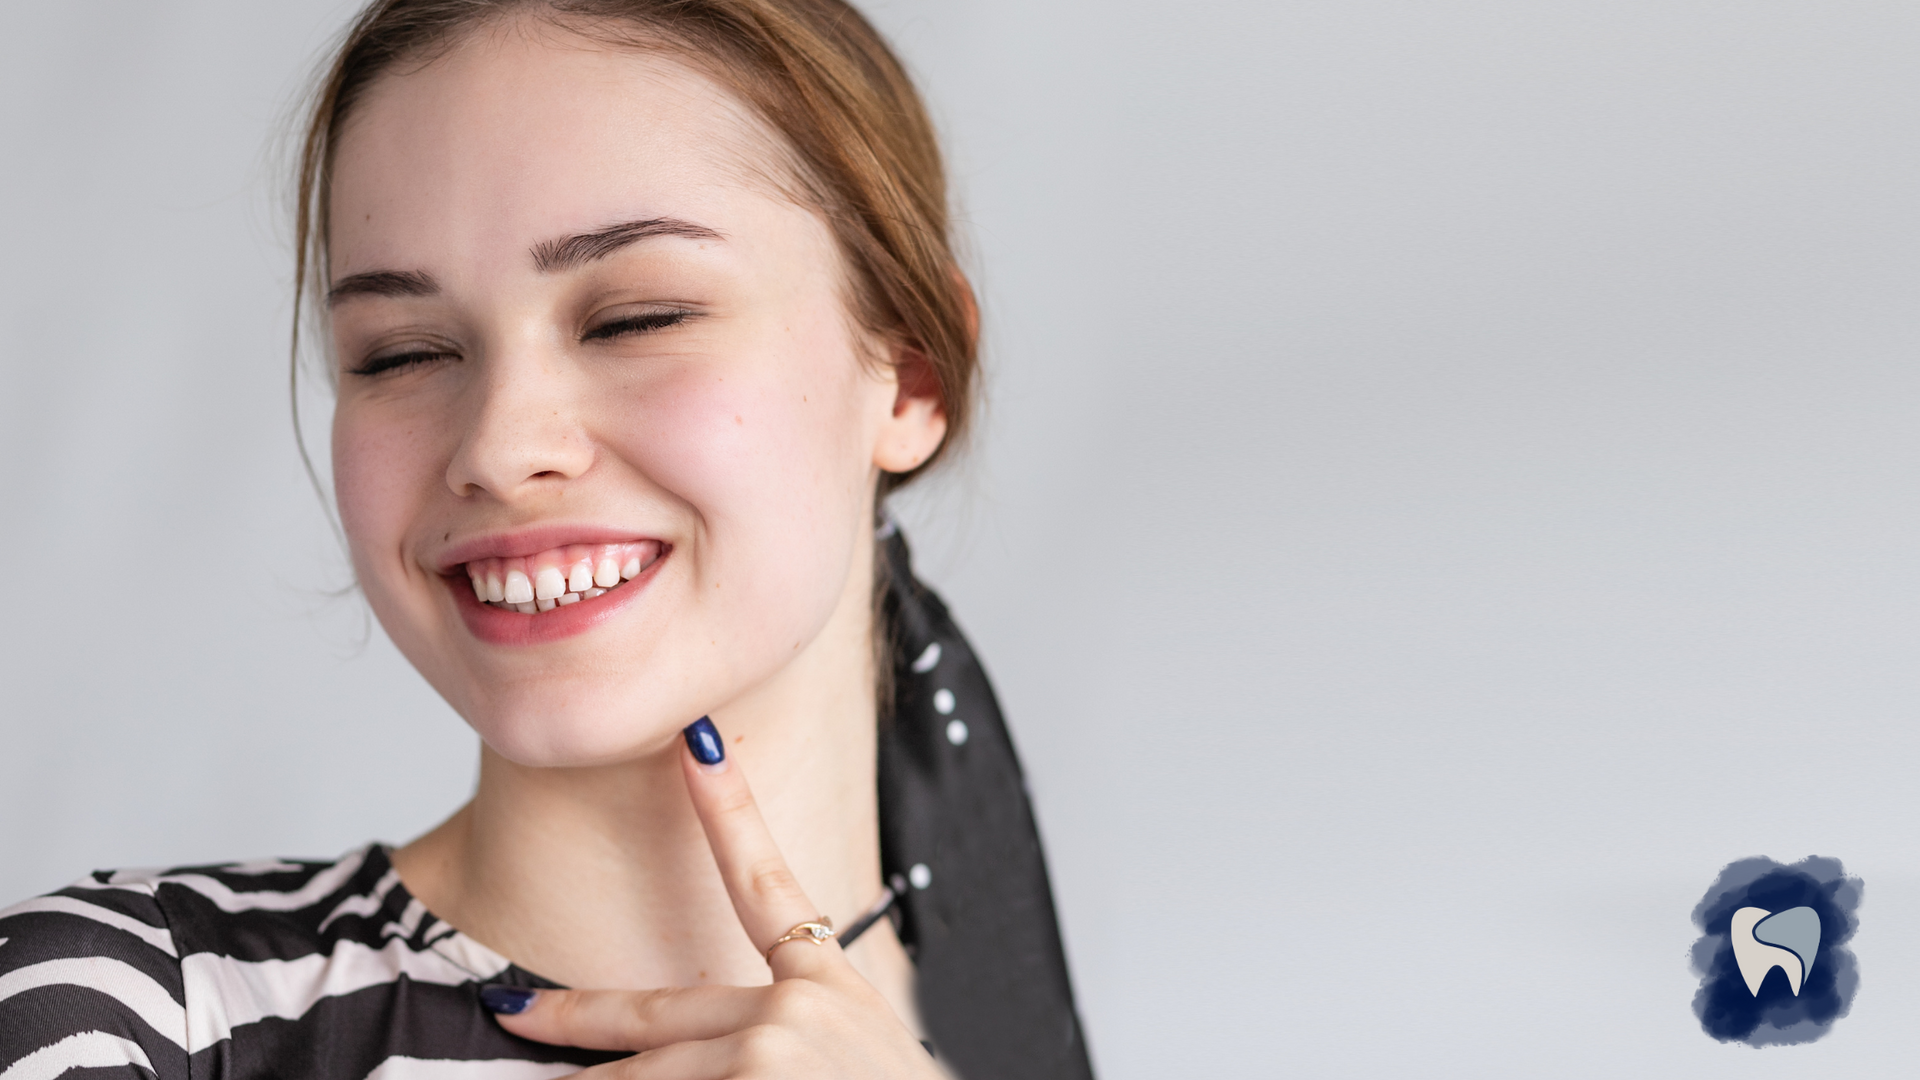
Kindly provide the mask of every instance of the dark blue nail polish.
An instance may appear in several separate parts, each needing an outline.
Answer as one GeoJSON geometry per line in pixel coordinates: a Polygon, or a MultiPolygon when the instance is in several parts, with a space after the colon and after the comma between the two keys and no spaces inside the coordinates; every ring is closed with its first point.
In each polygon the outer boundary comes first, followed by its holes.
{"type": "Polygon", "coordinates": [[[705,765],[718,765],[725,759],[724,743],[709,718],[703,717],[684,729],[683,733],[690,751],[698,762],[705,765]]]}
{"type": "Polygon", "coordinates": [[[530,1007],[537,993],[532,990],[508,986],[492,985],[481,987],[480,992],[481,1003],[489,1010],[497,1014],[520,1014],[530,1007]]]}

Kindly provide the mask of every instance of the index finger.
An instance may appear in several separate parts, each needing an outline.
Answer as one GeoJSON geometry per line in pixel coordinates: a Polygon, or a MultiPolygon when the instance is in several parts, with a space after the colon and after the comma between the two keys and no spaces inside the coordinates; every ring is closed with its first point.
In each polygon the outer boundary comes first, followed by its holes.
{"type": "MultiPolygon", "coordinates": [[[[687,751],[682,760],[687,787],[739,919],[756,948],[764,951],[800,924],[823,920],[823,915],[806,896],[765,824],[742,771],[726,758],[724,743],[709,718],[703,717],[685,730],[687,751]]],[[[772,950],[769,960],[775,980],[813,975],[846,961],[836,941],[820,943],[805,939],[787,942],[772,950]]]]}

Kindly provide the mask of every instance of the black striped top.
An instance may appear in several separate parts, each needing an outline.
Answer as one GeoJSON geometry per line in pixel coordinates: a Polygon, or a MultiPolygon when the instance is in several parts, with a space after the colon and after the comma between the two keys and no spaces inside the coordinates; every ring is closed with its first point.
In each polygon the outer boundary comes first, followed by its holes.
{"type": "MultiPolygon", "coordinates": [[[[65,889],[0,911],[0,1080],[48,1080],[55,1077],[157,1077],[163,1080],[544,1080],[623,1055],[530,1043],[507,1034],[478,1001],[481,984],[554,987],[437,918],[407,892],[382,845],[369,845],[333,862],[259,861],[153,871],[101,871],[65,889]]],[[[912,577],[905,542],[884,532],[890,582],[885,608],[894,645],[894,708],[880,730],[879,781],[883,873],[910,882],[896,909],[900,936],[917,968],[916,991],[925,1025],[945,1064],[962,1078],[1090,1080],[1091,1072],[1073,1003],[1043,859],[1016,757],[987,678],[940,600],[912,577]]]]}
{"type": "Polygon", "coordinates": [[[99,872],[63,890],[0,911],[0,1079],[50,1078],[81,1069],[182,1080],[219,1077],[483,1078],[545,1080],[615,1056],[530,1043],[507,1034],[478,1002],[480,984],[551,986],[431,915],[402,885],[382,846],[372,844],[331,863],[268,861],[154,871],[99,872]]]}

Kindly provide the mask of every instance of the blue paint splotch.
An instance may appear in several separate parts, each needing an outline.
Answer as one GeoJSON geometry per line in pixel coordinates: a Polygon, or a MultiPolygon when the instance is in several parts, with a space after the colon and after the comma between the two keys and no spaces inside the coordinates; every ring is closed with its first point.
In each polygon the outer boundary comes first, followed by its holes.
{"type": "Polygon", "coordinates": [[[1807,1043],[1826,1035],[1834,1022],[1848,1013],[1859,982],[1857,962],[1845,945],[1857,929],[1863,882],[1847,876],[1838,859],[1810,857],[1789,866],[1761,856],[1729,863],[1692,913],[1703,935],[1692,949],[1692,965],[1703,978],[1693,1006],[1705,1032],[1718,1040],[1760,1046],[1807,1043]],[[1800,906],[1811,907],[1820,918],[1820,945],[1798,996],[1793,995],[1784,970],[1768,971],[1757,996],[1751,992],[1737,966],[1730,935],[1731,917],[1737,909],[1752,906],[1776,913],[1800,906]]]}

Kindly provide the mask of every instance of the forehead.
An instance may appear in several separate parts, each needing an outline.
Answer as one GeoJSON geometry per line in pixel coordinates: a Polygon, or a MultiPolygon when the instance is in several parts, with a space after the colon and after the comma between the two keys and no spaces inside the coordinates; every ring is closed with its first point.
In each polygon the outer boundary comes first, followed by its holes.
{"type": "Polygon", "coordinates": [[[329,248],[336,274],[429,252],[458,256],[450,247],[525,246],[526,240],[642,217],[673,216],[699,221],[738,216],[744,202],[789,201],[784,142],[744,102],[714,79],[664,50],[604,46],[552,25],[524,20],[477,31],[431,62],[382,74],[369,85],[338,137],[332,171],[329,248]]]}

